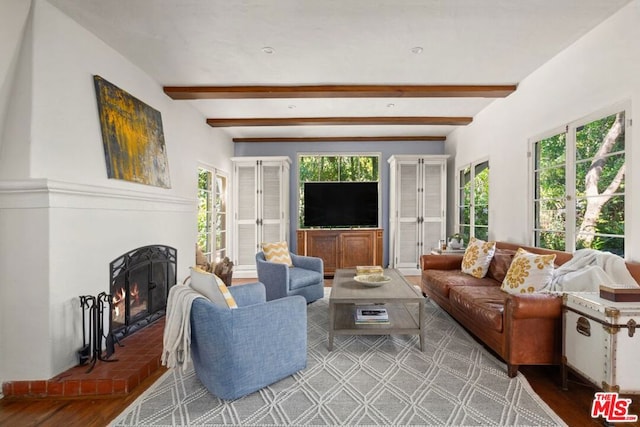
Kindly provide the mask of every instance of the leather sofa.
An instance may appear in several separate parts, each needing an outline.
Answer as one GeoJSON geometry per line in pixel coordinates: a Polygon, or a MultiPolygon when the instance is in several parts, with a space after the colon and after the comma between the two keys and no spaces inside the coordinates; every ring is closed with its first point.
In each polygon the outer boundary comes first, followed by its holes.
{"type": "Polygon", "coordinates": [[[421,260],[422,275],[421,280],[422,293],[433,300],[507,363],[507,372],[510,378],[517,374],[519,365],[559,364],[561,356],[562,314],[562,300],[560,296],[542,293],[512,295],[501,290],[501,285],[517,249],[521,247],[532,253],[547,254],[556,254],[555,265],[561,265],[572,258],[571,254],[564,252],[524,246],[497,241],[495,254],[492,260],[487,275],[480,279],[461,272],[462,255],[422,255],[421,260]]]}

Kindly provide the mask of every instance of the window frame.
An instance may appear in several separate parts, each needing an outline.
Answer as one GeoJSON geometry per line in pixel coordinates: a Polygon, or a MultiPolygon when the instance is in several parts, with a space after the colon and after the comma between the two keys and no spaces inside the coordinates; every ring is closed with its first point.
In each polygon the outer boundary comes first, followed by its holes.
{"type": "Polygon", "coordinates": [[[207,191],[211,196],[211,209],[209,212],[210,220],[204,233],[199,230],[200,223],[197,224],[197,239],[198,243],[202,234],[206,235],[205,239],[207,243],[205,248],[201,248],[208,262],[218,262],[229,255],[229,177],[227,173],[219,169],[202,164],[198,164],[198,189],[197,193],[198,203],[197,214],[200,215],[201,200],[200,191],[207,191]],[[206,171],[210,176],[208,189],[201,189],[199,179],[201,171],[206,171]],[[217,219],[219,215],[224,215],[223,228],[218,227],[218,223],[217,219]],[[220,178],[224,183],[222,190],[217,188],[216,182],[220,178]],[[216,203],[218,196],[222,199],[221,203],[222,209],[218,209],[216,203]],[[219,236],[224,236],[220,239],[223,245],[218,245],[219,236]]]}
{"type": "MultiPolygon", "coordinates": [[[[477,214],[476,216],[475,189],[476,167],[486,162],[489,173],[489,182],[491,178],[491,165],[489,157],[484,157],[460,166],[456,170],[455,180],[456,188],[455,223],[454,232],[466,236],[462,232],[462,227],[469,226],[469,233],[468,240],[472,237],[476,237],[475,232],[477,227],[476,222],[477,214]],[[461,173],[468,168],[470,171],[470,187],[469,224],[462,224],[460,220],[461,218],[461,208],[466,205],[462,205],[461,194],[462,190],[461,173]]],[[[489,194],[487,198],[487,222],[486,227],[487,239],[489,235],[490,215],[490,182],[488,188],[489,194]]],[[[483,224],[479,227],[485,227],[483,224]]]]}
{"type": "MultiPolygon", "coordinates": [[[[528,150],[527,154],[529,158],[529,216],[530,244],[537,247],[540,243],[537,234],[544,230],[536,227],[536,176],[537,168],[535,151],[537,143],[545,139],[564,133],[565,137],[565,219],[564,230],[565,244],[564,251],[575,252],[577,245],[578,223],[577,210],[577,200],[585,197],[577,197],[578,189],[581,184],[577,182],[576,170],[580,160],[576,159],[577,141],[577,132],[584,126],[624,111],[625,142],[623,151],[618,151],[614,153],[623,153],[626,166],[631,164],[632,138],[631,105],[630,101],[623,101],[601,109],[566,124],[535,136],[529,139],[528,150]]],[[[626,225],[626,219],[631,217],[628,197],[632,184],[628,167],[626,168],[624,183],[624,191],[615,193],[624,197],[624,214],[625,222],[624,233],[618,236],[624,240],[623,249],[624,254],[628,253],[629,229],[626,225]]]]}

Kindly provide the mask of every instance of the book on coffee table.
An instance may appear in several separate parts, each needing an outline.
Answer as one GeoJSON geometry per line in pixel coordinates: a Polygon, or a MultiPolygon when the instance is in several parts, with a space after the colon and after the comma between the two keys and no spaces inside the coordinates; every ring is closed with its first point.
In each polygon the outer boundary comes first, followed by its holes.
{"type": "Polygon", "coordinates": [[[378,306],[362,306],[356,308],[355,320],[356,324],[372,324],[389,323],[389,318],[387,310],[384,306],[376,305],[378,306]]]}
{"type": "Polygon", "coordinates": [[[379,274],[383,275],[384,269],[380,266],[356,266],[356,275],[360,276],[361,275],[379,274]]]}

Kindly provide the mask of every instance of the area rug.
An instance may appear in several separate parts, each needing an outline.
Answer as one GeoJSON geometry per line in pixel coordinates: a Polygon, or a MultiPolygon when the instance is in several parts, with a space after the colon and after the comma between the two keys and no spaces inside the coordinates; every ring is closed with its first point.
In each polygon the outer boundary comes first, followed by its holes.
{"type": "Polygon", "coordinates": [[[326,425],[481,426],[560,426],[566,425],[534,392],[522,374],[510,379],[506,374],[505,365],[489,353],[441,309],[433,303],[426,303],[426,350],[420,352],[418,336],[337,336],[334,340],[334,351],[327,351],[328,295],[308,306],[308,365],[306,369],[253,394],[231,401],[223,401],[210,394],[198,380],[193,369],[168,371],[112,422],[111,426],[239,426],[326,425]]]}

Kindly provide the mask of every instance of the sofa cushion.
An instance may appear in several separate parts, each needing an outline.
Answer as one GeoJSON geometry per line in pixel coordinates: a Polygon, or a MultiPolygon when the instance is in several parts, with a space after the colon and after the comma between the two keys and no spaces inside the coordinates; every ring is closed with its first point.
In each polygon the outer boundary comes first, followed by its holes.
{"type": "Polygon", "coordinates": [[[464,273],[459,270],[423,270],[422,275],[422,282],[428,282],[429,289],[446,298],[449,298],[449,292],[451,288],[461,286],[469,286],[492,287],[499,288],[500,283],[492,279],[486,278],[479,279],[464,273]]]}
{"type": "Polygon", "coordinates": [[[503,282],[505,278],[514,256],[516,252],[515,250],[503,249],[496,249],[496,250],[489,266],[486,277],[491,278],[501,283],[503,282]]]}
{"type": "Polygon", "coordinates": [[[555,254],[545,255],[530,253],[520,247],[515,255],[504,280],[502,284],[502,290],[508,293],[516,294],[537,292],[545,288],[550,284],[553,275],[554,267],[555,254]]]}
{"type": "Polygon", "coordinates": [[[494,254],[496,245],[495,241],[488,242],[472,237],[467,248],[466,248],[462,262],[462,272],[466,273],[477,278],[483,278],[487,272],[492,258],[494,254]]]}
{"type": "Polygon", "coordinates": [[[290,290],[298,289],[313,285],[323,281],[324,279],[323,275],[319,272],[296,267],[289,268],[290,282],[290,290]]]}
{"type": "Polygon", "coordinates": [[[451,289],[449,299],[452,309],[464,313],[467,317],[472,318],[477,322],[478,326],[489,328],[499,332],[503,332],[503,315],[506,298],[509,296],[498,287],[494,286],[489,287],[469,286],[460,286],[451,289]]]}

